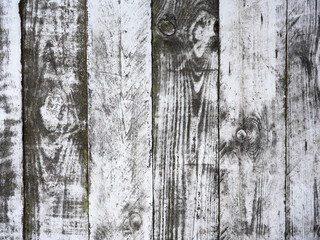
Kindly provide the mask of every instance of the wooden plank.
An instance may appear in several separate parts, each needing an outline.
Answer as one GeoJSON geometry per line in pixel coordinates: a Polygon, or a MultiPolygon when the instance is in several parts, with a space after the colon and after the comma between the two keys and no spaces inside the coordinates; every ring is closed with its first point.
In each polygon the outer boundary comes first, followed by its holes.
{"type": "Polygon", "coordinates": [[[22,216],[23,212],[22,193],[22,177],[23,173],[22,166],[22,118],[21,73],[20,54],[21,56],[20,45],[20,20],[19,15],[18,0],[11,1],[1,1],[0,4],[0,239],[6,240],[22,239],[22,216]]]}
{"type": "Polygon", "coordinates": [[[319,148],[320,144],[320,126],[319,97],[320,89],[319,66],[320,48],[319,41],[320,31],[319,27],[320,9],[320,0],[303,1],[293,0],[288,2],[288,99],[287,103],[288,115],[288,153],[287,206],[287,220],[288,224],[287,229],[288,239],[319,239],[320,235],[320,201],[319,197],[320,189],[320,178],[319,174],[320,170],[320,152],[319,148]]]}
{"type": "Polygon", "coordinates": [[[89,127],[90,181],[90,239],[151,239],[152,229],[152,196],[151,139],[151,52],[151,13],[149,0],[125,1],[103,0],[88,1],[88,22],[89,44],[88,48],[89,84],[89,127]]]}
{"type": "Polygon", "coordinates": [[[221,216],[220,239],[284,239],[285,223],[284,203],[285,197],[285,123],[284,93],[285,71],[285,39],[286,7],[285,0],[252,0],[242,1],[232,0],[230,1],[220,1],[221,52],[220,93],[219,111],[220,119],[220,175],[221,183],[220,190],[221,216]]]}
{"type": "Polygon", "coordinates": [[[25,171],[24,182],[25,186],[24,235],[25,239],[88,239],[87,186],[86,176],[87,168],[87,132],[86,127],[87,107],[86,45],[86,0],[23,0],[20,5],[23,22],[22,29],[22,51],[24,98],[24,127],[25,171]]]}
{"type": "Polygon", "coordinates": [[[167,0],[152,2],[153,19],[153,94],[153,155],[154,159],[153,174],[154,195],[153,202],[154,239],[216,239],[218,235],[218,170],[217,159],[218,119],[217,96],[218,62],[218,47],[219,43],[218,30],[218,0],[167,0]]]}

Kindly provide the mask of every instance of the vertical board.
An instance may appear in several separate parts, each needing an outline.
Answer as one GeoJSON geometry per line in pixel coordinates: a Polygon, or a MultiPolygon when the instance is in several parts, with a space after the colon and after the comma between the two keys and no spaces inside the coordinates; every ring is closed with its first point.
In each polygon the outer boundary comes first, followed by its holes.
{"type": "Polygon", "coordinates": [[[20,42],[20,24],[18,0],[9,1],[7,0],[0,2],[0,239],[22,239],[22,215],[23,211],[22,194],[22,176],[23,172],[22,167],[22,109],[21,85],[20,42]]]}
{"type": "Polygon", "coordinates": [[[288,98],[288,160],[287,203],[288,239],[320,239],[320,200],[319,196],[320,192],[320,153],[319,148],[320,144],[320,140],[319,136],[320,132],[320,103],[319,99],[320,93],[320,47],[319,43],[320,29],[319,21],[320,15],[320,0],[315,0],[305,1],[291,0],[288,3],[288,98]]]}
{"type": "Polygon", "coordinates": [[[285,124],[284,92],[285,80],[285,39],[286,7],[285,0],[252,0],[242,1],[232,0],[230,1],[220,1],[221,66],[219,114],[220,118],[220,176],[221,182],[220,191],[221,213],[221,239],[284,239],[285,223],[284,203],[285,197],[285,124]]]}
{"type": "Polygon", "coordinates": [[[87,166],[87,134],[86,125],[87,111],[86,40],[86,0],[23,0],[20,5],[23,22],[22,31],[22,51],[24,98],[24,130],[25,168],[24,231],[25,239],[72,239],[77,240],[88,239],[87,184],[86,178],[87,166]]]}
{"type": "Polygon", "coordinates": [[[90,239],[151,239],[152,227],[152,173],[150,153],[151,149],[151,34],[150,26],[151,20],[150,2],[146,0],[123,0],[119,1],[109,0],[96,0],[88,2],[88,26],[89,44],[88,49],[89,93],[89,125],[90,191],[89,207],[90,215],[90,239]]]}
{"type": "Polygon", "coordinates": [[[217,98],[218,58],[219,39],[218,32],[219,6],[217,0],[154,0],[152,4],[153,54],[153,171],[153,223],[154,239],[215,239],[218,235],[218,168],[217,161],[218,117],[217,98]]]}

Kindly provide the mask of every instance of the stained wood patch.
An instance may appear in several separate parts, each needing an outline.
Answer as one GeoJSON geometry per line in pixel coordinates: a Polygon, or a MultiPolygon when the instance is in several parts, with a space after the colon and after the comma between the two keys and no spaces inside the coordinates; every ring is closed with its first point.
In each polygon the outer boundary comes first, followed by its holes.
{"type": "Polygon", "coordinates": [[[18,7],[18,1],[2,1],[0,4],[0,239],[8,240],[15,239],[22,239],[22,216],[23,212],[22,193],[22,176],[23,172],[22,167],[22,118],[21,75],[20,52],[20,21],[18,7]]]}
{"type": "Polygon", "coordinates": [[[87,109],[86,42],[86,1],[66,0],[35,1],[23,0],[20,5],[23,22],[22,29],[23,39],[22,43],[24,99],[24,143],[25,155],[24,159],[25,171],[24,183],[25,187],[24,232],[25,239],[88,239],[87,186],[86,176],[87,162],[87,132],[86,127],[87,109]]]}
{"type": "Polygon", "coordinates": [[[288,154],[287,203],[287,239],[320,239],[320,204],[319,193],[320,179],[319,150],[320,142],[319,138],[320,130],[319,122],[320,124],[319,99],[320,94],[319,73],[319,66],[320,49],[319,40],[320,32],[319,25],[320,9],[319,11],[320,2],[315,0],[309,1],[288,1],[288,23],[287,27],[288,41],[288,98],[287,102],[288,114],[288,146],[287,150],[288,154]]]}
{"type": "Polygon", "coordinates": [[[218,170],[217,159],[218,119],[217,96],[219,29],[218,25],[219,13],[218,1],[209,1],[195,0],[191,1],[167,0],[165,1],[153,1],[152,5],[153,55],[153,156],[153,227],[154,239],[198,239],[217,238],[218,234],[218,170]]]}
{"type": "Polygon", "coordinates": [[[284,239],[285,225],[284,200],[285,192],[285,109],[284,105],[285,67],[285,43],[286,5],[284,0],[275,0],[271,1],[220,1],[221,50],[220,93],[220,160],[220,202],[221,214],[220,239],[284,239]]]}
{"type": "Polygon", "coordinates": [[[89,34],[89,52],[88,56],[89,76],[89,131],[90,175],[90,239],[152,239],[152,205],[151,130],[151,25],[151,15],[150,2],[146,0],[128,1],[96,0],[90,2],[88,6],[89,22],[88,30],[89,34]]]}

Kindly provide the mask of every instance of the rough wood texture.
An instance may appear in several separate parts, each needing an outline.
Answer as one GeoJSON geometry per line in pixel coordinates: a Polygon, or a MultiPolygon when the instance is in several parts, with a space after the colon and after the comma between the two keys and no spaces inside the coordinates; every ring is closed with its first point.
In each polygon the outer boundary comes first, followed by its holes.
{"type": "Polygon", "coordinates": [[[24,231],[25,239],[73,239],[77,240],[88,239],[87,184],[86,180],[87,162],[86,150],[87,146],[86,120],[87,116],[86,41],[86,9],[84,0],[22,0],[20,7],[23,24],[22,28],[23,32],[22,51],[24,96],[24,124],[25,174],[24,178],[25,190],[24,231]]]}
{"type": "Polygon", "coordinates": [[[7,240],[22,239],[22,215],[23,211],[22,194],[22,176],[23,172],[22,167],[22,114],[21,107],[22,103],[21,90],[21,75],[20,52],[20,22],[18,4],[18,0],[10,1],[0,1],[0,239],[7,240]]]}
{"type": "Polygon", "coordinates": [[[167,0],[165,1],[153,1],[152,7],[153,15],[153,131],[153,152],[154,162],[153,171],[154,175],[153,184],[154,192],[153,203],[154,239],[216,239],[218,234],[218,187],[217,142],[218,137],[217,126],[218,115],[217,102],[218,56],[218,0],[167,0]]]}
{"type": "Polygon", "coordinates": [[[142,239],[146,240],[201,239],[320,239],[320,166],[319,162],[320,130],[320,45],[320,0],[74,0],[19,0],[0,0],[0,240],[69,240],[142,239]]]}
{"type": "Polygon", "coordinates": [[[88,60],[89,72],[89,129],[90,183],[89,207],[90,213],[90,239],[144,239],[148,240],[152,238],[152,181],[151,154],[151,81],[151,17],[150,0],[123,0],[119,1],[109,0],[96,0],[89,2],[88,8],[89,24],[88,28],[89,38],[88,60]]]}
{"type": "Polygon", "coordinates": [[[286,9],[285,0],[263,0],[259,1],[251,0],[243,1],[231,0],[229,1],[220,1],[221,57],[220,88],[220,174],[221,184],[220,188],[221,216],[220,239],[284,239],[285,223],[284,205],[285,185],[285,116],[284,99],[285,65],[285,39],[286,9]]]}
{"type": "Polygon", "coordinates": [[[320,144],[320,107],[319,95],[320,93],[320,47],[319,43],[320,29],[319,21],[320,15],[320,1],[315,0],[305,1],[292,0],[288,2],[288,101],[288,154],[287,205],[287,219],[288,223],[287,228],[288,239],[320,239],[320,201],[319,197],[320,191],[320,163],[320,152],[319,148],[320,144]]]}

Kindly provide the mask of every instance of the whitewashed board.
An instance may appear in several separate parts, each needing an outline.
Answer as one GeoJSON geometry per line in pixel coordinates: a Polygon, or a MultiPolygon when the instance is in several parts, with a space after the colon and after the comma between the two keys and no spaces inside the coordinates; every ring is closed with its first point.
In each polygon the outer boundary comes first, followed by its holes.
{"type": "Polygon", "coordinates": [[[21,39],[19,9],[17,0],[10,1],[6,0],[0,2],[0,239],[7,240],[15,240],[22,239],[22,217],[23,213],[22,192],[22,180],[23,176],[22,159],[22,99],[21,93],[22,87],[21,83],[20,44],[21,39]]]}
{"type": "Polygon", "coordinates": [[[231,0],[229,1],[220,1],[220,32],[221,36],[219,117],[220,143],[220,177],[221,181],[220,190],[220,239],[284,239],[285,235],[285,139],[285,96],[286,24],[286,0],[249,0],[243,1],[231,0]]]}
{"type": "Polygon", "coordinates": [[[152,132],[151,85],[151,15],[150,2],[146,0],[124,0],[120,1],[108,0],[95,0],[88,2],[88,33],[89,37],[88,50],[89,94],[89,122],[90,190],[89,198],[90,226],[90,239],[143,239],[148,240],[152,238],[152,162],[151,149],[152,141],[151,136],[152,132]]]}
{"type": "Polygon", "coordinates": [[[288,99],[287,103],[288,113],[288,145],[287,150],[288,154],[287,185],[287,239],[320,239],[320,170],[320,113],[319,109],[320,105],[320,48],[319,44],[320,28],[319,22],[320,14],[320,1],[316,0],[304,1],[292,0],[288,2],[288,23],[287,27],[288,39],[287,43],[288,49],[288,99]]]}

